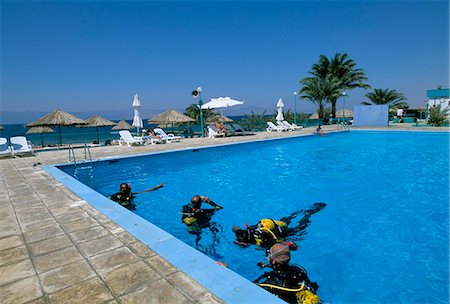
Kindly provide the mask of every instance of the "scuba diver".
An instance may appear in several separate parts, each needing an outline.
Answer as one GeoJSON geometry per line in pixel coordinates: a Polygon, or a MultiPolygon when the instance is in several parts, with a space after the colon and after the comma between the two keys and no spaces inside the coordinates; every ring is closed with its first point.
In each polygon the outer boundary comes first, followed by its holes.
{"type": "Polygon", "coordinates": [[[289,303],[306,304],[316,304],[320,303],[320,299],[316,294],[317,290],[319,287],[317,283],[310,280],[305,269],[299,266],[289,265],[290,259],[290,250],[288,244],[277,243],[268,250],[268,254],[267,258],[270,264],[258,263],[261,268],[270,267],[272,271],[266,272],[256,279],[254,282],[261,287],[272,293],[281,299],[289,303]]]}
{"type": "MultiPolygon", "coordinates": [[[[201,230],[204,228],[209,228],[212,234],[213,238],[213,248],[217,238],[217,233],[222,229],[219,225],[214,222],[211,222],[211,218],[217,210],[224,209],[220,206],[207,197],[198,195],[192,196],[191,202],[187,205],[182,206],[182,213],[181,221],[185,224],[187,228],[189,233],[196,235],[196,247],[198,248],[201,237],[201,230]],[[203,201],[215,208],[201,208],[203,201]]],[[[214,249],[210,250],[204,249],[203,252],[208,251],[214,251],[214,249]]]]}
{"type": "Polygon", "coordinates": [[[131,187],[130,185],[126,183],[122,183],[120,186],[120,191],[110,196],[110,199],[118,203],[122,206],[130,210],[135,210],[136,206],[133,202],[133,197],[134,199],[135,195],[153,191],[157,190],[163,187],[164,185],[162,183],[150,189],[138,192],[131,192],[131,187]]]}
{"type": "MultiPolygon", "coordinates": [[[[235,243],[243,247],[247,247],[253,244],[265,248],[269,248],[277,243],[285,241],[285,238],[294,236],[298,239],[306,233],[306,229],[309,225],[311,215],[318,212],[323,209],[326,205],[325,203],[317,202],[309,209],[303,212],[304,216],[298,223],[298,225],[292,228],[287,227],[290,223],[301,211],[297,211],[290,215],[279,220],[265,219],[260,220],[258,224],[250,226],[246,225],[246,229],[243,229],[238,226],[233,226],[232,231],[236,234],[236,239],[235,243]]],[[[290,242],[292,251],[299,247],[294,243],[290,242]]]]}

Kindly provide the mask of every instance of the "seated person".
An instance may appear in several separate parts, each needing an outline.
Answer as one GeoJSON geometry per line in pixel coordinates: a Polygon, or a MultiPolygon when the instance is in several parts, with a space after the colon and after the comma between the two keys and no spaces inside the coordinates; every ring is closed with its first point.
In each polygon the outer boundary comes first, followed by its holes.
{"type": "Polygon", "coordinates": [[[290,265],[290,248],[285,244],[279,243],[274,245],[269,249],[267,258],[270,264],[257,263],[259,267],[270,267],[272,270],[263,274],[253,282],[272,293],[281,299],[289,303],[314,304],[320,303],[320,299],[316,294],[317,290],[319,287],[317,283],[310,280],[304,268],[298,266],[290,265]]]}
{"type": "Polygon", "coordinates": [[[224,133],[226,137],[228,135],[228,131],[227,130],[223,125],[223,124],[219,122],[215,122],[217,123],[215,124],[217,133],[224,133]]]}
{"type": "Polygon", "coordinates": [[[321,136],[324,136],[324,132],[322,128],[321,129],[321,125],[319,125],[316,129],[316,133],[321,136]]]}
{"type": "MultiPolygon", "coordinates": [[[[305,232],[310,223],[310,216],[313,214],[318,212],[323,209],[326,205],[325,203],[314,203],[310,209],[303,212],[304,214],[303,218],[299,221],[296,227],[291,228],[287,227],[290,223],[301,211],[297,211],[287,217],[284,217],[278,221],[271,219],[262,219],[258,224],[251,226],[246,225],[246,230],[243,229],[238,226],[234,226],[232,230],[236,234],[236,239],[235,243],[241,246],[246,247],[252,244],[265,248],[269,248],[275,244],[280,242],[284,242],[286,238],[294,236],[301,237],[305,232]]],[[[297,245],[293,244],[290,249],[296,249],[297,245]]]]}
{"type": "Polygon", "coordinates": [[[132,202],[135,195],[140,194],[145,192],[149,192],[157,190],[165,185],[161,184],[160,184],[150,189],[139,192],[131,192],[131,187],[130,185],[126,183],[122,183],[120,186],[120,191],[110,196],[110,199],[118,203],[122,206],[130,210],[134,210],[136,209],[136,205],[132,202]]]}

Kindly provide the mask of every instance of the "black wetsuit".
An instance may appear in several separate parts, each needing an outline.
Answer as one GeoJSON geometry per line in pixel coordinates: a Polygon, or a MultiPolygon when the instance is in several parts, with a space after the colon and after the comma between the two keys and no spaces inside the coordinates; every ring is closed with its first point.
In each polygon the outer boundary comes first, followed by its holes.
{"type": "Polygon", "coordinates": [[[181,219],[183,223],[185,223],[188,228],[188,231],[195,234],[203,228],[207,228],[210,227],[210,221],[212,217],[216,210],[217,209],[211,209],[193,208],[191,204],[182,206],[182,217],[181,219]]]}
{"type": "Polygon", "coordinates": [[[319,287],[316,282],[311,282],[307,275],[306,271],[302,267],[291,265],[287,265],[272,269],[272,271],[264,273],[253,282],[260,286],[288,303],[302,303],[299,299],[299,294],[301,298],[301,293],[307,291],[314,295],[319,287]]]}
{"type": "Polygon", "coordinates": [[[285,241],[285,238],[294,236],[298,239],[306,233],[306,229],[309,225],[311,215],[318,212],[323,209],[326,205],[325,203],[314,203],[311,208],[303,212],[304,216],[298,223],[296,227],[290,228],[288,226],[292,220],[302,211],[295,212],[289,216],[279,220],[280,222],[284,222],[286,226],[277,225],[274,220],[274,228],[269,231],[268,229],[262,229],[257,225],[248,226],[246,229],[235,231],[237,244],[242,245],[248,245],[253,244],[265,248],[269,248],[278,242],[285,241]]]}
{"type": "Polygon", "coordinates": [[[110,196],[110,199],[118,203],[122,206],[130,210],[134,210],[136,209],[136,205],[132,202],[134,197],[134,194],[131,192],[118,192],[110,196]]]}

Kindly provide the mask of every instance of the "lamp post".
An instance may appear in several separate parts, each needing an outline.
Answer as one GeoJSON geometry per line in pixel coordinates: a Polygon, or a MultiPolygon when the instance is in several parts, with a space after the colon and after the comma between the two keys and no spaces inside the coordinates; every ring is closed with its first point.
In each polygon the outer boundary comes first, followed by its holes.
{"type": "Polygon", "coordinates": [[[204,131],[203,120],[202,105],[203,105],[201,97],[202,88],[200,87],[197,88],[197,89],[199,96],[199,101],[200,117],[201,136],[203,139],[204,135],[204,131]]]}
{"type": "Polygon", "coordinates": [[[343,99],[343,112],[342,116],[343,118],[343,122],[345,122],[345,103],[347,95],[346,92],[344,92],[342,93],[343,99]]]}
{"type": "Polygon", "coordinates": [[[297,97],[297,92],[295,91],[293,92],[294,98],[294,124],[296,127],[297,123],[296,125],[297,119],[297,111],[296,107],[297,97]]]}

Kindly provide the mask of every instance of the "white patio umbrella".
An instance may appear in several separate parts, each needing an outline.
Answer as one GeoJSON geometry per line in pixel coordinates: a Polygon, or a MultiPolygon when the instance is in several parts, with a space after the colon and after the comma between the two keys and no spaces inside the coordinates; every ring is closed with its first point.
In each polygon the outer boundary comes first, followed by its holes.
{"type": "Polygon", "coordinates": [[[280,97],[277,103],[278,111],[278,113],[276,117],[277,122],[281,122],[284,121],[283,110],[284,104],[281,98],[280,97]]]}
{"type": "Polygon", "coordinates": [[[223,108],[225,108],[244,104],[244,101],[241,101],[235,100],[229,97],[221,97],[217,98],[212,98],[211,101],[202,105],[202,109],[221,109],[221,116],[223,116],[222,111],[223,108]]]}
{"type": "Polygon", "coordinates": [[[132,106],[133,106],[134,110],[134,115],[133,119],[132,126],[137,128],[137,132],[139,132],[139,128],[143,128],[143,121],[140,115],[140,101],[138,95],[139,94],[135,94],[132,106]]]}

